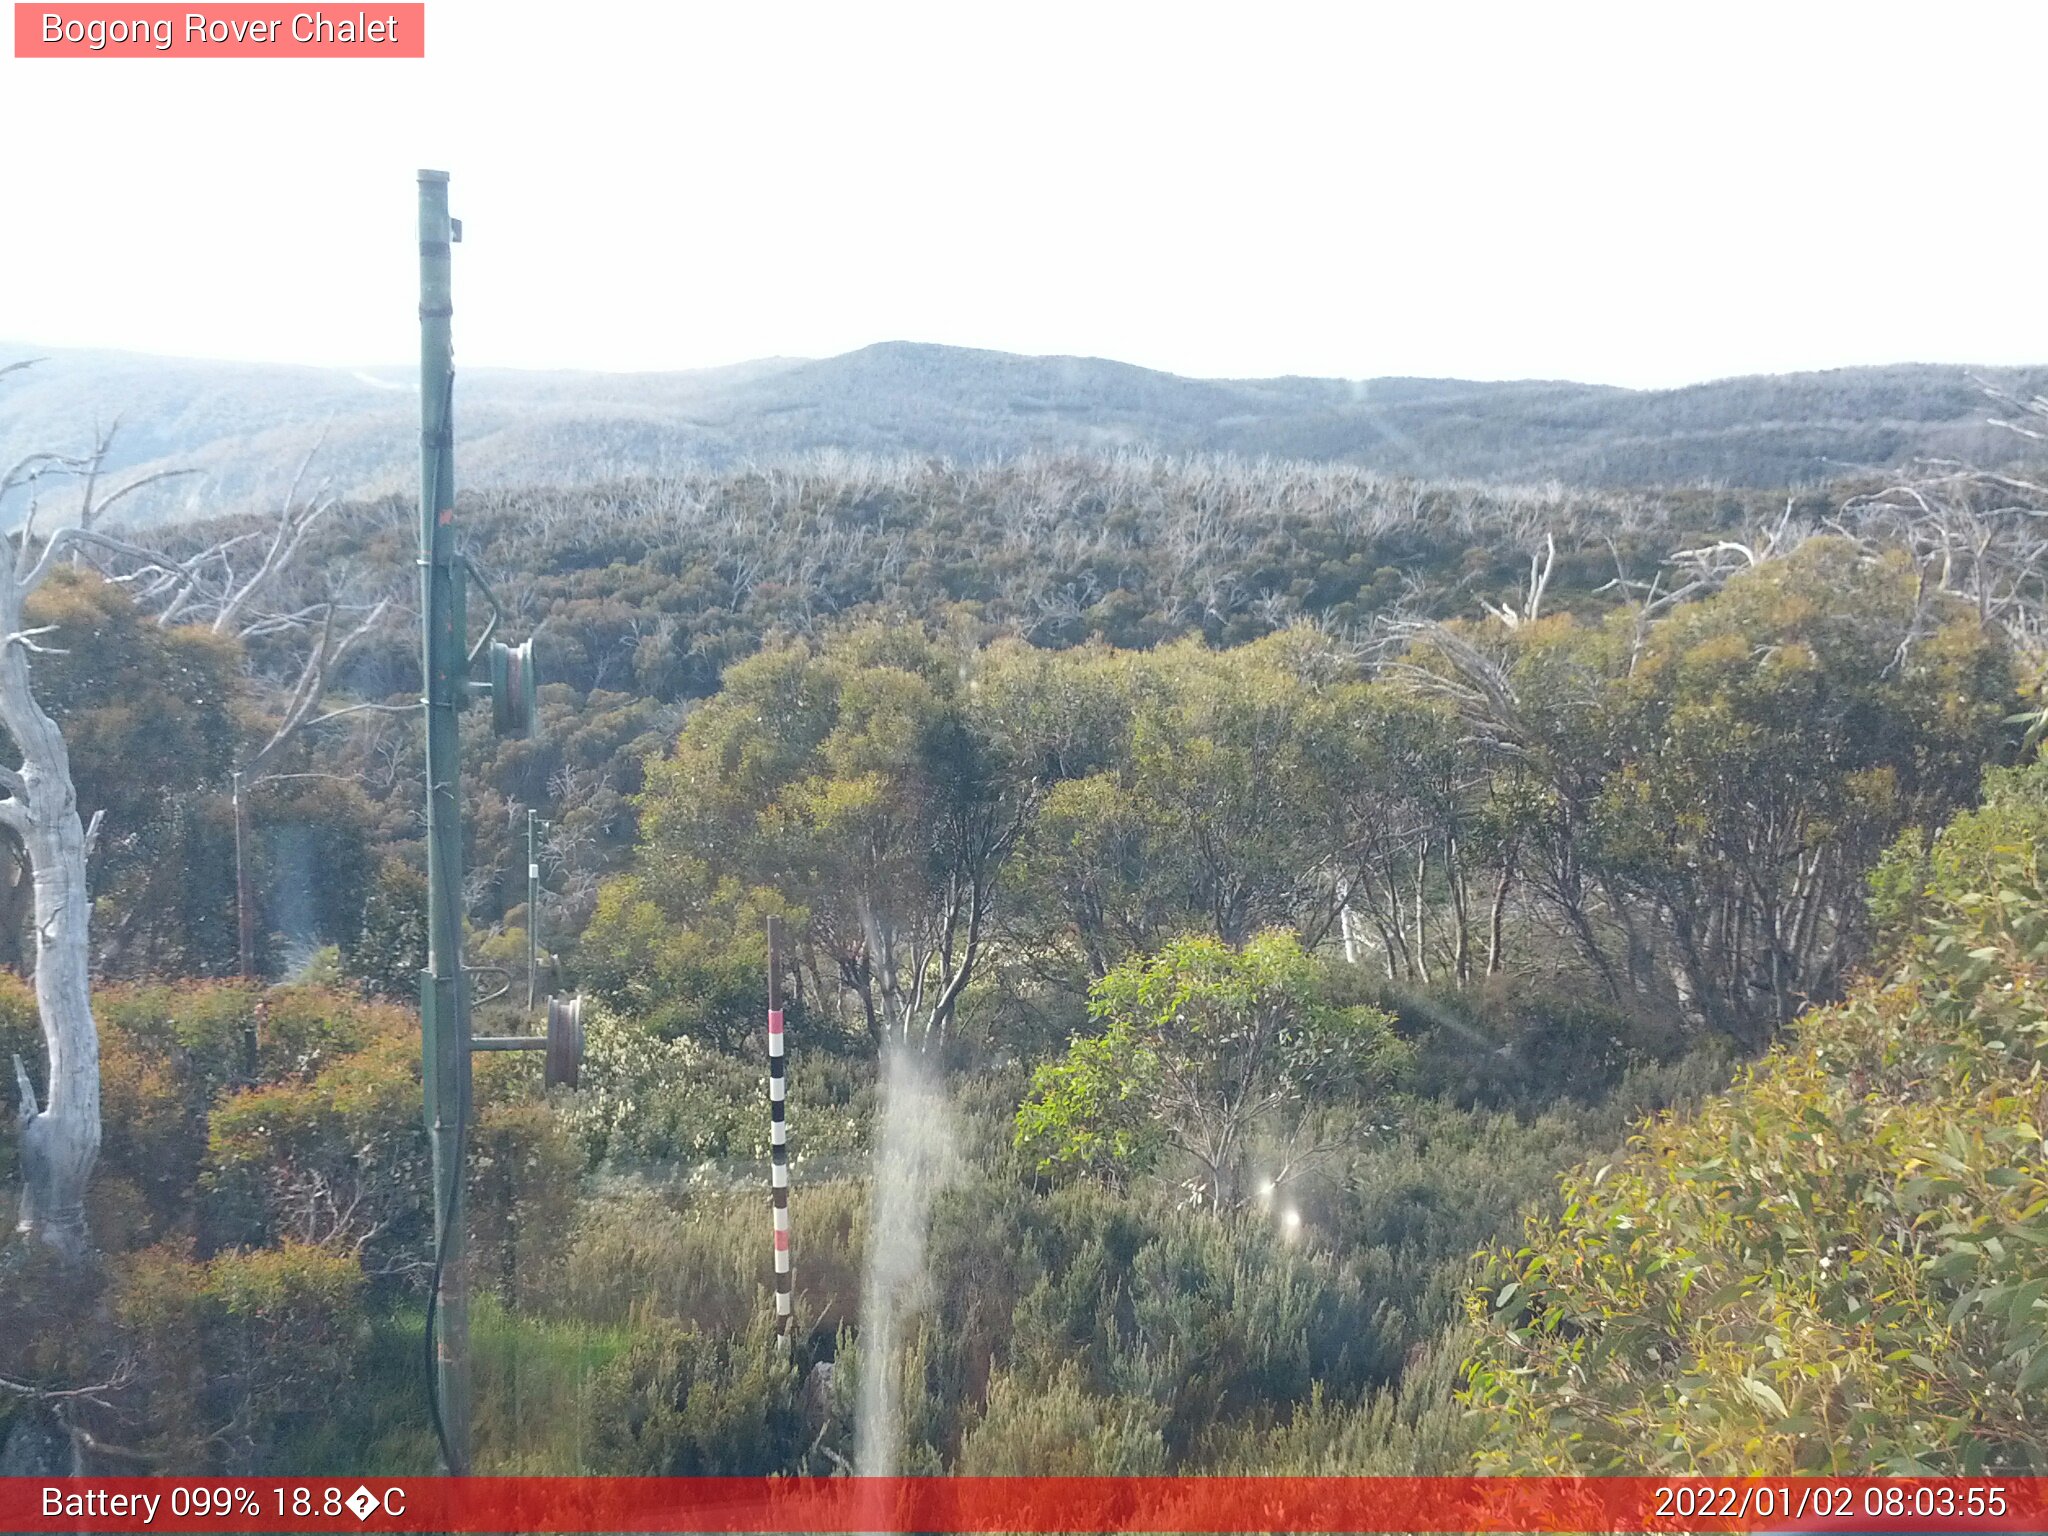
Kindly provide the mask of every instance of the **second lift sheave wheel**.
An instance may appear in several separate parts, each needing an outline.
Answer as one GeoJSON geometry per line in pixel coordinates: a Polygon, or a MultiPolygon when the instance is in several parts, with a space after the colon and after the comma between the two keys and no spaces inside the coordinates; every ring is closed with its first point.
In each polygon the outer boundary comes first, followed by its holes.
{"type": "Polygon", "coordinates": [[[536,681],[533,663],[533,641],[529,639],[515,647],[494,641],[489,650],[490,680],[494,732],[501,737],[524,738],[532,734],[536,712],[536,681]]]}
{"type": "Polygon", "coordinates": [[[584,1049],[584,1031],[581,1015],[583,999],[579,995],[570,997],[551,997],[548,1004],[547,1042],[544,1060],[544,1081],[547,1087],[575,1088],[579,1085],[580,1065],[584,1049]]]}

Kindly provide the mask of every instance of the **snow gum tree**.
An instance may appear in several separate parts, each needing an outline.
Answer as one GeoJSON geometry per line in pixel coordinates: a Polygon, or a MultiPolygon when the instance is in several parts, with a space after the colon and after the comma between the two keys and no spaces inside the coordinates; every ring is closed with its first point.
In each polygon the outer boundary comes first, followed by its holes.
{"type": "Polygon", "coordinates": [[[31,454],[0,476],[0,504],[24,488],[30,498],[25,516],[0,547],[0,724],[18,764],[0,763],[0,822],[20,840],[28,856],[33,889],[31,961],[47,1071],[40,1099],[25,1063],[14,1058],[23,1184],[17,1229],[75,1260],[87,1252],[84,1196],[101,1144],[99,1041],[91,1009],[87,862],[97,826],[82,822],[66,742],[57,724],[38,702],[32,685],[31,658],[49,652],[50,626],[32,626],[24,619],[25,604],[70,553],[87,547],[119,545],[92,526],[117,500],[163,476],[144,476],[105,496],[95,497],[106,449],[104,438],[98,452],[85,460],[50,454],[31,454]],[[83,480],[83,493],[73,522],[38,535],[34,494],[45,477],[83,480]]]}
{"type": "Polygon", "coordinates": [[[61,730],[35,699],[29,659],[41,649],[37,629],[24,625],[23,604],[47,575],[65,539],[53,537],[38,547],[30,524],[10,541],[0,562],[0,723],[19,757],[19,766],[0,766],[0,821],[22,841],[32,875],[34,984],[48,1069],[42,1102],[20,1057],[13,1064],[19,1099],[23,1180],[19,1227],[70,1257],[82,1256],[86,1242],[83,1196],[101,1143],[99,1052],[89,993],[88,828],[81,822],[67,748],[61,730]]]}

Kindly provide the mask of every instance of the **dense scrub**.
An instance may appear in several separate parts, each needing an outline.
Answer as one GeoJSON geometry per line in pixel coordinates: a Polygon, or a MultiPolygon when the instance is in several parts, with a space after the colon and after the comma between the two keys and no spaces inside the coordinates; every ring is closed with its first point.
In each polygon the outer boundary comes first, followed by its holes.
{"type": "MultiPolygon", "coordinates": [[[[472,911],[480,922],[525,928],[521,807],[552,810],[542,925],[551,943],[573,936],[588,918],[599,882],[626,860],[639,827],[633,799],[683,714],[719,689],[724,670],[774,637],[815,637],[863,618],[917,622],[1056,649],[1089,642],[1133,649],[1188,635],[1229,647],[1301,622],[1356,636],[1395,612],[1465,615],[1518,593],[1547,535],[1558,544],[1552,605],[1610,607],[1617,568],[1644,579],[1672,552],[1739,531],[1783,506],[1753,493],[1572,493],[1553,487],[1522,491],[1404,480],[1338,467],[1130,457],[1030,458],[997,467],[827,458],[801,465],[554,490],[501,491],[464,497],[465,541],[520,625],[542,625],[542,729],[531,742],[473,741],[472,911]]],[[[316,885],[307,874],[351,840],[416,863],[418,775],[403,726],[375,713],[342,720],[281,768],[317,777],[282,779],[253,793],[266,974],[288,970],[315,942],[351,943],[353,924],[308,898],[362,905],[380,877],[374,865],[316,885]]],[[[318,527],[273,596],[282,609],[342,593],[355,602],[390,594],[400,605],[349,658],[336,684],[352,700],[395,704],[417,696],[417,640],[409,615],[416,527],[412,510],[395,499],[337,510],[318,527]]],[[[179,908],[218,913],[232,901],[219,774],[174,779],[189,885],[179,908]]],[[[104,961],[112,971],[149,964],[220,974],[233,954],[214,936],[135,938],[104,961]]],[[[247,657],[255,675],[289,682],[290,646],[259,636],[247,657]]],[[[168,530],[166,546],[180,556],[253,523],[168,530]]],[[[1833,511],[1839,498],[1816,492],[1799,503],[1809,524],[1833,511]]],[[[138,925],[162,924],[163,906],[138,902],[138,925]]]]}
{"type": "Polygon", "coordinates": [[[1566,1181],[1564,1217],[1533,1221],[1525,1248],[1499,1251],[1472,1308],[1480,1339],[1468,1397],[1487,1429],[1483,1463],[1499,1470],[1659,1470],[1734,1473],[1881,1471],[1941,1475],[2048,1471],[2048,1145],[2043,1135],[2048,1026],[2038,994],[2048,953],[2048,874],[2040,832],[2048,821],[2048,771],[2041,764],[1994,779],[1986,805],[1951,824],[1913,876],[1892,875],[1880,889],[1908,907],[1895,961],[1839,1005],[1811,1013],[1723,1099],[1648,1126],[1628,1156],[1566,1181]]]}
{"type": "MultiPolygon", "coordinates": [[[[1585,1106],[1565,1100],[1533,1117],[1398,1095],[1382,1103],[1383,1128],[1286,1194],[1224,1220],[1180,1200],[1171,1170],[1042,1185],[1011,1148],[1013,1114],[1026,1086],[1018,1072],[960,1078],[954,1087],[964,1171],[938,1203],[908,1358],[907,1465],[1253,1467],[1276,1455],[1304,1467],[1354,1453],[1390,1470],[1419,1455],[1448,1468],[1465,1435],[1447,1399],[1467,1260],[1576,1156],[1617,1141],[1629,1115],[1709,1086],[1723,1069],[1706,1062],[1638,1072],[1585,1106]],[[1102,1429],[1083,1461],[1062,1427],[1078,1416],[1102,1429]]],[[[427,1187],[414,1041],[401,1014],[316,989],[187,984],[101,991],[110,1127],[92,1214],[102,1255],[82,1286],[21,1245],[7,1247],[6,1380],[93,1388],[60,1404],[65,1421],[111,1464],[225,1471],[425,1467],[430,1461],[418,1353],[427,1187]]],[[[521,1063],[487,1059],[473,1144],[480,1408],[485,1464],[504,1470],[675,1471],[814,1466],[851,1454],[867,1204],[863,1059],[804,1046],[795,1097],[802,1329],[791,1365],[768,1342],[758,1076],[732,1062],[717,1075],[635,1079],[643,1110],[606,1112],[607,1089],[549,1107],[521,1063]],[[709,1110],[731,1129],[717,1145],[664,1138],[658,1128],[709,1110]],[[820,1391],[808,1367],[836,1358],[836,1379],[820,1391]]],[[[3,1049],[26,1047],[33,1031],[25,992],[7,992],[3,1049]]]]}
{"type": "Polygon", "coordinates": [[[1057,1042],[1078,1027],[1081,994],[1120,963],[1194,932],[1237,947],[1265,927],[1291,928],[1311,948],[1332,940],[1394,984],[1462,988],[1549,975],[1631,1020],[1758,1044],[1808,1002],[1832,998],[1863,950],[1865,876],[1905,827],[1939,824],[2015,741],[2006,719],[2021,702],[2011,651],[1965,604],[1930,596],[1907,559],[1820,539],[1662,613],[1426,627],[1377,660],[1304,629],[1218,652],[1188,640],[1137,653],[1093,644],[1057,651],[905,626],[861,625],[820,642],[784,641],[738,663],[647,774],[638,856],[600,891],[577,957],[584,979],[619,1007],[676,1029],[712,1030],[727,977],[753,974],[764,914],[790,920],[798,1004],[836,1033],[943,1043],[964,1032],[1001,1050],[1057,1042]]]}
{"type": "MultiPolygon", "coordinates": [[[[908,1471],[1460,1471],[1472,1465],[1714,1465],[1883,1461],[1917,1436],[1940,1465],[1983,1465],[2034,1430],[2038,1276],[2001,1271],[2025,1226],[2026,992],[2039,769],[2018,770],[2030,673],[2031,557],[1999,531],[1936,551],[1922,524],[1816,493],[1760,529],[1737,498],[1526,495],[1391,482],[1347,471],[1132,461],[755,473],[499,500],[473,510],[480,556],[556,658],[537,739],[472,746],[472,958],[516,968],[538,917],[555,984],[596,999],[583,1088],[544,1095],[530,1058],[483,1057],[471,1145],[481,1466],[492,1471],[839,1471],[853,1463],[862,1384],[898,1383],[892,1463],[908,1471]],[[900,1348],[878,1359],[869,1266],[894,1062],[936,1081],[931,1129],[950,1154],[930,1194],[923,1262],[896,1283],[900,1348]],[[762,930],[785,920],[799,1321],[785,1354],[768,1336],[762,930]],[[540,912],[524,910],[524,806],[554,811],[540,912]],[[1638,1234],[1614,1270],[1583,1259],[1617,1230],[1638,1234]],[[1712,1096],[1791,1025],[1793,1037],[1724,1100],[1712,1096]],[[1555,1416],[1577,1392],[1604,1428],[1555,1416]],[[1922,1135],[1962,1111],[1960,1148],[1922,1135]],[[1895,980],[1856,981],[1875,950],[1895,980]],[[1469,1309],[1481,1249],[1496,1268],[1469,1309]]],[[[107,1119],[88,1272],[60,1278],[22,1244],[0,1247],[0,1433],[68,1433],[98,1465],[230,1472],[431,1467],[420,1336],[430,1223],[413,999],[423,943],[410,738],[369,709],[296,741],[250,816],[266,979],[198,980],[233,967],[233,840],[220,777],[268,717],[282,663],[265,635],[215,642],[82,573],[44,594],[84,659],[42,674],[83,755],[80,794],[107,814],[94,873],[107,1119]]],[[[409,573],[411,524],[389,505],[337,515],[310,565],[371,586],[409,573]]],[[[352,652],[338,698],[399,707],[413,688],[413,638],[397,623],[352,652]]],[[[27,992],[0,988],[0,1052],[42,1070],[27,992]]]]}
{"type": "MultiPolygon", "coordinates": [[[[539,926],[550,949],[572,942],[590,916],[601,881],[626,864],[640,827],[634,798],[684,715],[718,690],[727,667],[777,638],[813,644],[865,618],[1053,650],[1088,644],[1132,651],[1187,637],[1223,649],[1304,625],[1343,645],[1382,643],[1396,622],[1528,609],[1532,570],[1543,569],[1542,612],[1590,622],[1617,610],[1666,612],[1679,591],[1709,592],[1743,555],[1785,554],[1816,530],[1850,536],[1861,559],[1892,550],[1995,627],[2008,624],[2038,565],[2019,519],[1973,489],[1948,488],[1919,505],[1834,485],[1785,497],[1697,489],[1633,493],[1505,488],[1397,479],[1339,466],[1126,457],[1031,457],[994,467],[850,459],[555,490],[497,491],[464,499],[465,540],[520,624],[542,626],[542,729],[531,742],[472,741],[471,912],[480,925],[525,931],[523,807],[552,812],[539,926]]],[[[365,712],[330,725],[276,767],[288,775],[253,790],[255,882],[264,973],[284,974],[320,942],[350,945],[374,888],[388,933],[394,877],[377,860],[417,863],[417,770],[403,721],[365,712]]],[[[339,509],[318,526],[273,596],[277,606],[391,595],[399,602],[335,680],[345,699],[399,706],[417,696],[417,636],[409,625],[415,532],[412,510],[394,500],[339,509]]],[[[232,849],[219,770],[173,777],[159,816],[181,857],[148,866],[185,872],[180,901],[154,890],[111,906],[106,969],[167,968],[220,974],[232,961],[216,915],[231,904],[232,849]],[[171,912],[196,914],[191,935],[176,931],[171,912]]],[[[294,657],[286,640],[257,636],[247,648],[252,675],[287,685],[294,657]]],[[[170,537],[176,554],[250,525],[196,526],[170,537]]],[[[136,830],[110,818],[109,837],[136,830]]]]}
{"type": "MultiPolygon", "coordinates": [[[[101,1256],[84,1271],[59,1274],[50,1255],[16,1237],[0,1250],[0,1377],[14,1384],[0,1412],[54,1413],[116,1466],[234,1472],[312,1463],[354,1466],[366,1442],[335,1433],[336,1421],[372,1423],[391,1411],[375,1399],[393,1388],[417,1411],[417,1373],[382,1381],[370,1370],[379,1325],[416,1302],[430,1221],[416,1026],[398,1010],[319,989],[186,983],[102,988],[94,1000],[102,1041],[106,1134],[89,1219],[101,1256]],[[36,1385],[76,1394],[38,1400],[36,1385]]],[[[535,1085],[518,1069],[484,1071],[471,1188],[481,1283],[511,1298],[546,1272],[544,1234],[566,1228],[578,1161],[548,1115],[532,1113],[535,1085]]],[[[36,1061],[32,996],[10,978],[0,999],[0,1052],[36,1061]]],[[[12,1119],[0,1144],[0,1168],[12,1173],[12,1119]]]]}

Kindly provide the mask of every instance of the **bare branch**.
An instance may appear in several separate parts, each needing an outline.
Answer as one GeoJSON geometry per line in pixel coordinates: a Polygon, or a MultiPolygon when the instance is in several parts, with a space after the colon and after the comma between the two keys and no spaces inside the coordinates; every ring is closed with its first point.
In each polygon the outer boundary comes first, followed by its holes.
{"type": "Polygon", "coordinates": [[[9,468],[5,475],[0,477],[0,495],[29,484],[48,473],[71,474],[81,472],[89,461],[75,456],[46,452],[37,452],[26,455],[9,468]]]}
{"type": "MultiPolygon", "coordinates": [[[[96,516],[93,500],[94,491],[120,424],[118,415],[112,425],[104,431],[96,434],[95,446],[85,470],[79,510],[76,520],[77,526],[91,528],[96,516]]],[[[28,538],[32,522],[24,525],[24,543],[28,538]]]]}
{"type": "Polygon", "coordinates": [[[368,712],[414,715],[419,713],[421,707],[418,703],[398,704],[365,702],[337,708],[307,720],[305,724],[308,729],[345,716],[368,712]]]}
{"type": "MultiPolygon", "coordinates": [[[[337,636],[334,624],[336,605],[327,605],[321,629],[308,654],[279,723],[269,740],[248,760],[245,771],[255,771],[294,736],[316,722],[312,714],[324,696],[331,670],[347,652],[375,627],[389,607],[388,599],[379,601],[353,629],[337,636]]],[[[332,712],[319,718],[330,719],[344,713],[407,708],[414,706],[361,705],[332,712]]]]}
{"type": "MultiPolygon", "coordinates": [[[[125,484],[101,502],[93,511],[92,522],[96,522],[114,505],[132,494],[149,486],[201,472],[193,468],[180,468],[153,472],[139,477],[125,484]]],[[[89,528],[92,524],[88,522],[81,525],[89,528]]]]}
{"type": "Polygon", "coordinates": [[[42,1387],[0,1376],[0,1390],[18,1397],[40,1401],[82,1400],[106,1408],[105,1395],[124,1386],[131,1378],[124,1372],[108,1380],[91,1386],[65,1389],[42,1387]]]}
{"type": "Polygon", "coordinates": [[[55,530],[49,536],[39,557],[26,574],[20,574],[18,557],[16,584],[18,591],[24,596],[38,588],[66,551],[81,545],[90,545],[153,565],[160,559],[155,552],[88,528],[74,526],[55,530]]]}
{"type": "Polygon", "coordinates": [[[302,460],[289,485],[270,544],[256,572],[226,595],[212,625],[215,633],[229,633],[242,609],[291,559],[315,523],[336,504],[332,496],[300,505],[297,494],[306,472],[324,444],[326,436],[325,427],[302,460]]]}
{"type": "Polygon", "coordinates": [[[13,632],[0,638],[0,648],[17,644],[30,653],[42,655],[60,655],[69,654],[68,650],[40,645],[37,637],[55,632],[57,625],[44,625],[13,632]]]}

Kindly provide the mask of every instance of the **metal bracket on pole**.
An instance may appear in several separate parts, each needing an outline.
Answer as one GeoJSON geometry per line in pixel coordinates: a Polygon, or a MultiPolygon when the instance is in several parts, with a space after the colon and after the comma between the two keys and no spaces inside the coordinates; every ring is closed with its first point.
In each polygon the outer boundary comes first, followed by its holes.
{"type": "Polygon", "coordinates": [[[547,1087],[577,1088],[580,1080],[580,1068],[585,1048],[583,1017],[583,999],[580,995],[549,998],[546,1034],[471,1037],[472,1052],[499,1051],[544,1051],[543,1080],[547,1087]]]}
{"type": "Polygon", "coordinates": [[[488,694],[492,701],[494,734],[519,740],[532,735],[537,709],[537,684],[534,666],[534,640],[530,637],[515,648],[493,638],[504,616],[502,607],[487,581],[464,554],[456,557],[467,580],[475,584],[492,611],[483,631],[464,656],[464,675],[471,691],[488,694]],[[488,654],[488,679],[481,681],[469,677],[478,660],[488,654]]]}

